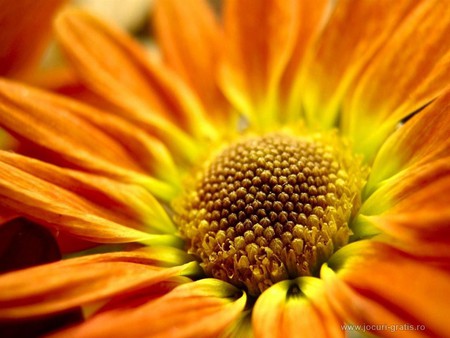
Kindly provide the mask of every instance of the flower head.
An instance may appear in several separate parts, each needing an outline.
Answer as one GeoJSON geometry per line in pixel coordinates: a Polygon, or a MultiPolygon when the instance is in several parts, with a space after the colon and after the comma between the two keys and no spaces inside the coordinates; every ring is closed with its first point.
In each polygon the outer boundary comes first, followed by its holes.
{"type": "MultiPolygon", "coordinates": [[[[159,54],[147,51],[123,32],[78,9],[66,9],[55,21],[56,33],[86,95],[68,97],[7,80],[0,80],[0,124],[22,144],[17,152],[0,151],[0,190],[2,213],[22,217],[51,230],[66,259],[5,274],[0,279],[0,297],[0,320],[5,323],[50,315],[81,307],[85,318],[51,335],[55,337],[168,336],[179,337],[202,336],[305,336],[340,337],[350,330],[368,331],[386,337],[402,330],[413,336],[450,336],[446,320],[450,279],[448,246],[450,217],[449,134],[450,123],[449,60],[450,8],[443,1],[258,1],[226,0],[219,20],[203,0],[158,0],[153,18],[159,54]]],[[[69,84],[53,89],[67,95],[69,84]]]]}

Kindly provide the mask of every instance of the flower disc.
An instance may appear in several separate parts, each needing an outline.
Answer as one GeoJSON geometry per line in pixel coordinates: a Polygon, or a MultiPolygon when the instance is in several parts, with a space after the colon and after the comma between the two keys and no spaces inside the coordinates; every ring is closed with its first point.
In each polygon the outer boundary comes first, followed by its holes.
{"type": "Polygon", "coordinates": [[[358,201],[361,174],[356,160],[350,156],[336,139],[329,140],[324,138],[298,137],[287,134],[270,134],[262,137],[248,138],[229,146],[211,160],[201,169],[176,208],[175,220],[188,244],[188,251],[198,257],[206,274],[244,288],[252,295],[258,295],[271,285],[279,281],[300,276],[314,275],[321,264],[329,258],[335,250],[347,244],[351,231],[347,225],[355,205],[358,201]]]}

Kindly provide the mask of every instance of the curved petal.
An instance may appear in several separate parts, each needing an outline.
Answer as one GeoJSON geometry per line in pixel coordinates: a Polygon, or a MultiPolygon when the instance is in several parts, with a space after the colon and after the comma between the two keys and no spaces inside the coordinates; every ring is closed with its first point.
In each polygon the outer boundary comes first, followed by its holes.
{"type": "Polygon", "coordinates": [[[345,320],[355,324],[365,325],[367,329],[372,328],[373,333],[385,336],[397,337],[400,330],[412,337],[421,337],[425,336],[441,337],[448,336],[450,332],[447,323],[447,314],[450,290],[450,271],[422,262],[400,252],[384,244],[371,241],[358,255],[350,257],[342,267],[335,273],[326,266],[322,269],[321,274],[325,282],[330,301],[338,312],[342,313],[345,320]]]}
{"type": "Polygon", "coordinates": [[[371,197],[362,205],[361,210],[362,217],[393,237],[420,248],[423,245],[435,246],[434,250],[440,248],[441,254],[448,257],[448,246],[450,242],[450,196],[448,192],[450,188],[450,156],[436,161],[427,166],[422,166],[415,170],[408,170],[402,175],[397,175],[389,182],[373,193],[371,197]]]}
{"type": "Polygon", "coordinates": [[[340,325],[339,321],[324,298],[321,281],[313,278],[300,278],[290,281],[285,281],[275,284],[260,295],[254,307],[252,320],[255,337],[344,337],[344,332],[340,329],[340,325]]]}
{"type": "Polygon", "coordinates": [[[154,232],[171,233],[175,232],[175,227],[166,212],[156,199],[144,188],[130,184],[121,183],[107,178],[64,168],[59,167],[13,153],[0,150],[0,162],[14,167],[35,177],[55,185],[62,189],[69,191],[88,201],[100,209],[109,210],[109,218],[121,221],[131,227],[137,225],[139,230],[154,232]]]}
{"type": "Polygon", "coordinates": [[[450,33],[450,7],[441,1],[425,1],[419,3],[396,30],[382,48],[374,57],[362,74],[349,96],[344,108],[344,128],[351,138],[358,141],[354,144],[358,150],[366,154],[371,158],[373,154],[399,121],[421,108],[450,88],[447,81],[450,75],[450,49],[448,43],[448,37],[450,33]]]}
{"type": "MultiPolygon", "coordinates": [[[[168,181],[176,179],[177,173],[173,159],[169,151],[160,140],[147,133],[141,128],[114,114],[107,110],[112,108],[107,105],[86,88],[76,89],[82,85],[77,80],[73,78],[74,74],[69,69],[65,69],[62,75],[65,79],[58,85],[53,84],[50,89],[76,100],[68,99],[58,95],[30,87],[26,87],[26,99],[35,103],[39,101],[41,105],[51,105],[55,111],[60,109],[67,110],[71,113],[87,121],[112,138],[124,148],[128,156],[146,171],[162,177],[168,181]],[[71,91],[70,86],[74,86],[76,94],[71,91]],[[94,106],[90,106],[80,102],[88,102],[94,106]],[[92,107],[102,107],[97,109],[92,107]],[[78,92],[79,89],[83,93],[78,92]]],[[[12,86],[8,91],[14,91],[12,86]]]]}
{"type": "Polygon", "coordinates": [[[277,117],[275,108],[278,85],[295,43],[297,23],[297,1],[285,0],[255,1],[249,0],[229,0],[224,3],[224,19],[225,40],[223,64],[220,70],[220,83],[223,91],[238,110],[258,126],[263,127],[275,122],[277,117]]]}
{"type": "Polygon", "coordinates": [[[384,142],[374,161],[366,189],[366,194],[371,194],[382,181],[388,179],[402,170],[420,166],[450,155],[450,92],[447,93],[428,106],[422,111],[411,118],[384,142]]]}
{"type": "Polygon", "coordinates": [[[151,59],[140,46],[122,32],[85,12],[78,10],[72,9],[61,12],[56,21],[56,30],[60,42],[85,85],[93,91],[123,110],[123,116],[158,134],[162,138],[176,147],[192,143],[191,139],[178,126],[185,127],[196,135],[213,137],[214,131],[205,119],[203,109],[194,94],[171,72],[160,63],[151,59]]]}
{"type": "Polygon", "coordinates": [[[239,291],[226,283],[216,280],[202,280],[181,285],[161,297],[137,307],[125,307],[103,312],[94,317],[82,325],[57,333],[50,337],[117,337],[121,336],[144,337],[216,337],[237,318],[244,308],[246,300],[245,294],[236,297],[239,291]]]}
{"type": "Polygon", "coordinates": [[[61,311],[111,297],[122,292],[136,290],[165,280],[180,274],[188,265],[169,268],[159,268],[147,265],[152,263],[146,257],[144,253],[134,252],[122,252],[118,253],[102,254],[85,257],[76,258],[9,273],[0,276],[0,319],[7,319],[32,317],[61,311]]]}
{"type": "Polygon", "coordinates": [[[194,90],[205,106],[208,113],[221,121],[230,113],[230,108],[227,103],[217,84],[216,79],[220,49],[220,43],[223,38],[216,18],[208,3],[204,0],[192,0],[188,2],[173,0],[164,0],[155,2],[154,11],[154,22],[158,44],[162,51],[166,63],[194,90]]]}
{"type": "MultiPolygon", "coordinates": [[[[70,104],[70,100],[62,100],[38,90],[5,80],[0,80],[0,109],[2,113],[0,120],[0,125],[23,138],[57,155],[65,166],[69,163],[78,168],[115,178],[122,181],[141,183],[153,192],[167,197],[173,195],[173,188],[167,184],[144,174],[142,168],[131,158],[126,150],[118,142],[98,128],[77,116],[83,108],[75,104],[70,104]]],[[[85,114],[91,113],[96,114],[94,110],[86,108],[85,114]]],[[[96,118],[91,116],[91,120],[96,118]]]]}
{"type": "MultiPolygon", "coordinates": [[[[0,206],[27,217],[40,223],[75,235],[86,240],[104,242],[125,242],[148,239],[153,236],[121,224],[131,225],[131,220],[119,215],[115,215],[106,208],[102,208],[56,185],[52,184],[3,162],[0,162],[0,206]]],[[[139,224],[133,226],[139,229],[139,224]]]]}
{"type": "Polygon", "coordinates": [[[35,67],[42,55],[46,44],[50,37],[51,26],[52,18],[56,12],[67,0],[46,0],[37,2],[32,0],[18,0],[16,1],[0,0],[0,27],[2,27],[2,32],[0,35],[0,75],[10,77],[27,77],[35,67]]]}
{"type": "Polygon", "coordinates": [[[336,125],[342,99],[350,85],[378,49],[384,44],[417,1],[397,1],[393,2],[388,0],[377,1],[365,0],[355,2],[351,0],[337,1],[329,19],[316,42],[312,47],[305,61],[305,72],[301,89],[301,95],[308,123],[312,127],[325,129],[336,125]]]}

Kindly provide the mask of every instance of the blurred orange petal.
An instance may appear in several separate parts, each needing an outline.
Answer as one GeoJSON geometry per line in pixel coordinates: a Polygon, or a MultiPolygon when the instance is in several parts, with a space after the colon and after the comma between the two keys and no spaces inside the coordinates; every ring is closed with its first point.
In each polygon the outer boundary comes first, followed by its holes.
{"type": "Polygon", "coordinates": [[[355,145],[358,151],[372,155],[399,121],[421,108],[440,95],[449,88],[448,81],[450,74],[450,68],[448,46],[448,37],[450,33],[450,7],[443,1],[424,1],[417,5],[414,11],[407,16],[368,65],[350,94],[344,110],[344,127],[352,139],[359,140],[355,145]],[[416,94],[422,89],[421,95],[416,94]]]}
{"type": "Polygon", "coordinates": [[[274,122],[276,117],[275,105],[277,97],[277,88],[281,80],[282,73],[290,57],[296,41],[297,17],[297,2],[289,0],[256,1],[248,0],[229,0],[224,3],[223,16],[225,37],[224,44],[224,55],[220,78],[221,87],[228,98],[242,114],[246,115],[252,122],[259,123],[266,126],[274,122]]]}
{"type": "Polygon", "coordinates": [[[279,114],[281,120],[290,120],[294,121],[300,117],[302,112],[302,92],[301,75],[308,69],[305,66],[305,57],[315,41],[326,19],[328,13],[331,9],[331,2],[326,0],[321,0],[317,1],[299,1],[297,5],[298,17],[298,27],[296,31],[296,40],[292,54],[284,72],[280,89],[280,100],[284,103],[279,114]]]}
{"type": "Polygon", "coordinates": [[[168,140],[175,137],[184,138],[181,126],[198,135],[206,133],[214,133],[205,119],[203,108],[196,97],[190,90],[175,74],[171,72],[160,62],[153,60],[140,46],[124,33],[87,13],[80,10],[71,9],[61,13],[56,20],[56,30],[59,40],[80,77],[88,88],[116,106],[121,108],[123,116],[158,134],[162,138],[168,140]]]}
{"type": "Polygon", "coordinates": [[[184,79],[202,100],[209,114],[222,120],[226,117],[230,109],[216,82],[217,72],[220,56],[220,44],[223,37],[218,21],[208,3],[204,0],[193,0],[186,2],[175,0],[164,0],[155,2],[154,15],[154,23],[159,47],[161,48],[165,61],[178,75],[184,79]]]}
{"type": "MultiPolygon", "coordinates": [[[[393,2],[388,0],[377,1],[365,0],[360,1],[344,0],[337,1],[327,22],[316,43],[312,46],[304,66],[306,71],[301,89],[301,93],[307,120],[313,128],[329,128],[336,125],[342,99],[346,91],[361,70],[392,34],[417,1],[397,1],[393,2]]],[[[359,114],[370,113],[361,110],[359,114]]]]}
{"type": "Polygon", "coordinates": [[[362,206],[361,213],[368,215],[363,217],[381,229],[385,233],[418,247],[419,253],[421,244],[435,246],[434,250],[440,248],[443,255],[448,257],[449,253],[447,247],[450,243],[450,211],[448,207],[450,203],[450,196],[448,192],[450,188],[450,156],[413,171],[409,171],[407,175],[401,175],[375,192],[362,206]],[[381,201],[390,201],[385,204],[381,201]]]}
{"type": "MultiPolygon", "coordinates": [[[[104,177],[64,168],[59,167],[43,162],[13,153],[0,150],[0,162],[10,165],[20,170],[36,177],[49,183],[71,192],[97,206],[100,209],[107,210],[106,217],[143,231],[170,233],[176,231],[173,224],[166,212],[156,199],[146,190],[140,186],[118,182],[104,177]]],[[[100,210],[98,215],[101,215],[100,210]]]]}
{"type": "Polygon", "coordinates": [[[101,254],[67,260],[0,275],[0,319],[31,317],[58,312],[78,306],[86,305],[92,302],[109,298],[122,292],[136,290],[162,281],[178,275],[185,267],[159,268],[147,265],[148,261],[144,253],[134,252],[120,252],[122,253],[101,254]],[[30,280],[39,281],[38,283],[29,283],[30,280]]]}
{"type": "Polygon", "coordinates": [[[29,77],[30,73],[38,64],[50,37],[52,18],[56,11],[67,1],[63,0],[44,0],[40,1],[28,0],[0,0],[0,26],[2,30],[0,37],[0,75],[8,77],[29,77]]]}
{"type": "MultiPolygon", "coordinates": [[[[34,103],[38,102],[42,105],[50,105],[56,110],[64,110],[68,111],[72,114],[85,120],[100,130],[120,145],[126,153],[127,157],[147,172],[154,173],[164,177],[167,181],[176,180],[177,172],[171,153],[160,140],[147,133],[140,127],[131,123],[124,119],[109,112],[97,109],[75,100],[69,99],[40,90],[25,86],[27,98],[31,98],[34,103]]],[[[18,91],[16,100],[26,100],[18,91]]],[[[15,90],[12,85],[7,91],[12,92],[15,90]]]]}
{"type": "MultiPolygon", "coordinates": [[[[445,337],[450,335],[449,327],[446,322],[450,291],[450,274],[449,270],[426,264],[410,256],[403,254],[387,245],[371,241],[361,253],[348,259],[343,267],[336,274],[328,268],[322,269],[322,274],[326,283],[330,302],[342,313],[347,321],[357,324],[397,325],[410,325],[416,328],[403,330],[413,337],[431,336],[436,337],[445,337]],[[416,325],[424,326],[423,330],[418,330],[416,325]]],[[[388,328],[373,333],[385,336],[397,337],[399,332],[388,328]]]]}
{"type": "Polygon", "coordinates": [[[118,336],[141,337],[216,337],[229,325],[233,322],[242,311],[245,305],[245,294],[234,300],[238,291],[232,287],[225,287],[231,290],[231,294],[224,293],[225,282],[202,280],[179,286],[161,297],[137,307],[125,307],[103,312],[93,317],[90,321],[76,327],[62,331],[50,337],[107,337],[118,336]],[[207,283],[212,283],[212,287],[208,287],[207,283]]]}
{"type": "Polygon", "coordinates": [[[447,93],[428,106],[422,111],[414,116],[409,120],[391,136],[387,140],[382,146],[375,159],[366,189],[372,192],[376,185],[389,178],[402,170],[429,164],[436,160],[450,155],[450,141],[449,137],[450,133],[450,92],[447,93]]]}
{"type": "MultiPolygon", "coordinates": [[[[173,188],[164,183],[144,174],[143,168],[132,158],[123,145],[97,127],[100,126],[97,120],[97,126],[82,119],[78,116],[83,106],[75,104],[71,104],[69,100],[64,100],[38,90],[19,84],[5,80],[0,80],[0,111],[2,111],[2,117],[0,124],[12,133],[49,151],[61,159],[61,164],[65,166],[69,163],[73,167],[104,175],[128,182],[138,181],[147,186],[154,192],[171,195],[173,188]]],[[[86,115],[93,110],[87,109],[86,115]]],[[[89,120],[95,120],[94,116],[89,120]]],[[[104,123],[108,126],[108,120],[104,123]]]]}
{"type": "Polygon", "coordinates": [[[126,226],[132,221],[128,217],[119,217],[108,210],[100,207],[67,190],[38,178],[4,162],[0,162],[0,193],[2,197],[0,205],[45,225],[76,235],[82,239],[103,242],[126,242],[147,239],[149,235],[126,226]]]}

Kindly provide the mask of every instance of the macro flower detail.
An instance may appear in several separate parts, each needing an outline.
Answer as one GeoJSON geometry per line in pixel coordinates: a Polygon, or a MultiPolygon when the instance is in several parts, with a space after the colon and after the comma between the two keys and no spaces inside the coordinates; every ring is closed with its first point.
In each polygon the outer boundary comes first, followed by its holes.
{"type": "Polygon", "coordinates": [[[359,166],[339,152],[338,142],[327,144],[315,138],[302,138],[281,134],[269,135],[248,139],[230,146],[213,158],[198,182],[193,184],[193,191],[185,194],[179,210],[175,207],[175,221],[179,226],[181,234],[190,244],[189,251],[201,259],[201,265],[207,274],[245,288],[251,295],[258,295],[274,283],[287,279],[314,274],[333,252],[347,244],[351,231],[347,225],[353,210],[357,208],[363,179],[359,166]]]}
{"type": "Polygon", "coordinates": [[[53,27],[68,61],[66,77],[48,75],[39,88],[7,78],[0,79],[0,127],[15,140],[15,148],[0,150],[0,229],[2,234],[0,255],[18,267],[0,275],[0,336],[14,326],[48,320],[57,315],[75,314],[57,327],[33,332],[44,337],[345,337],[355,331],[386,337],[403,333],[412,337],[450,337],[447,319],[450,289],[450,196],[450,111],[450,6],[443,1],[370,1],[224,0],[218,14],[203,0],[158,0],[151,17],[156,46],[149,51],[119,29],[80,9],[67,7],[57,15],[53,27]],[[29,230],[44,239],[38,249],[52,248],[52,255],[33,263],[21,244],[17,246],[15,232],[29,230]]]}

